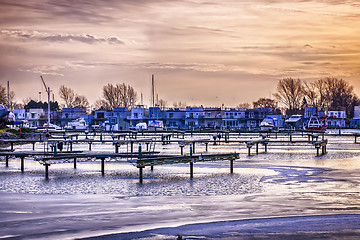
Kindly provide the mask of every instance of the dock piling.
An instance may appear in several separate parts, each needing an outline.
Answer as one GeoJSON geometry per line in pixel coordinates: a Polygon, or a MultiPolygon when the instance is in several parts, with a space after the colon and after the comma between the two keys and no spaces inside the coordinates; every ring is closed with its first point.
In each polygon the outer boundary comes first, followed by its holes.
{"type": "Polygon", "coordinates": [[[6,167],[9,167],[9,157],[10,156],[6,155],[6,167]]]}
{"type": "Polygon", "coordinates": [[[235,160],[231,159],[230,162],[230,173],[233,174],[233,161],[235,160]]]}
{"type": "Polygon", "coordinates": [[[20,157],[21,159],[21,172],[24,173],[24,158],[26,157],[22,156],[20,157]]]}
{"type": "Polygon", "coordinates": [[[105,159],[103,156],[101,159],[101,169],[102,177],[104,177],[105,173],[105,159]]]}
{"type": "Polygon", "coordinates": [[[143,168],[145,167],[138,167],[139,169],[139,183],[142,184],[143,182],[143,168]]]}
{"type": "Polygon", "coordinates": [[[182,144],[179,145],[181,151],[181,155],[184,155],[183,152],[184,145],[182,144]]]}
{"type": "Polygon", "coordinates": [[[193,162],[191,159],[190,166],[190,179],[193,179],[193,162]]]}
{"type": "Polygon", "coordinates": [[[73,161],[74,165],[74,169],[78,168],[77,167],[77,158],[74,158],[74,163],[73,161]]]}
{"type": "Polygon", "coordinates": [[[46,163],[44,164],[45,168],[45,179],[48,180],[49,179],[49,175],[48,171],[50,171],[48,169],[50,165],[51,164],[46,163]]]}

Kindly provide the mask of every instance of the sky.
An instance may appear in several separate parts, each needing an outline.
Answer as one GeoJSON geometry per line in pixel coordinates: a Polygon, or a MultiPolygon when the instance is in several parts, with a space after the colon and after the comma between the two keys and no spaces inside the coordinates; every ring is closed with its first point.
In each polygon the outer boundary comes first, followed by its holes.
{"type": "Polygon", "coordinates": [[[307,82],[330,76],[346,79],[355,87],[355,91],[360,97],[360,5],[359,1],[321,0],[297,0],[293,1],[255,0],[250,1],[234,0],[215,1],[211,0],[180,0],[176,1],[152,0],[47,0],[0,0],[0,84],[4,86],[10,81],[10,87],[15,93],[18,102],[30,97],[39,101],[39,92],[42,91],[42,101],[46,100],[44,88],[40,78],[41,74],[54,94],[55,100],[59,101],[58,92],[61,84],[71,88],[78,94],[87,97],[91,104],[101,98],[103,85],[125,83],[132,86],[138,93],[143,95],[143,104],[150,105],[151,95],[151,75],[154,74],[156,91],[160,99],[165,99],[170,107],[175,102],[182,101],[190,105],[219,106],[234,106],[246,102],[252,103],[262,97],[271,97],[275,93],[278,80],[287,77],[299,78],[307,82]]]}

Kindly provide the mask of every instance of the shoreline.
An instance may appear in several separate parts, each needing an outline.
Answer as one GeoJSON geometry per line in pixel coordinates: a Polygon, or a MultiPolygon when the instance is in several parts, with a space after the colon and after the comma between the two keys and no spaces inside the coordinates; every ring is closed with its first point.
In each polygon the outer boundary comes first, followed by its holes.
{"type": "Polygon", "coordinates": [[[261,218],[203,223],[189,224],[174,227],[168,227],[152,229],[141,231],[128,232],[96,236],[85,238],[77,238],[75,239],[90,240],[104,239],[106,240],[121,239],[125,240],[138,239],[176,239],[179,235],[184,239],[278,239],[304,239],[312,239],[321,237],[323,239],[337,239],[340,237],[343,239],[354,239],[360,237],[360,214],[335,214],[331,215],[296,216],[288,217],[261,218]]]}

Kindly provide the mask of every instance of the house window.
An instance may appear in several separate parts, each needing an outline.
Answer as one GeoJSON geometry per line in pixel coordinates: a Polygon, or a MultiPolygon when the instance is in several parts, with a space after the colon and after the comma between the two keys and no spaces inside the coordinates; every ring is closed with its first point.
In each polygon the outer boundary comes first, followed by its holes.
{"type": "Polygon", "coordinates": [[[254,118],[254,112],[250,112],[249,114],[249,118],[254,118]]]}
{"type": "Polygon", "coordinates": [[[169,118],[173,118],[174,116],[174,114],[173,113],[169,113],[169,118]]]}
{"type": "Polygon", "coordinates": [[[134,118],[138,118],[138,113],[134,113],[134,118]]]}

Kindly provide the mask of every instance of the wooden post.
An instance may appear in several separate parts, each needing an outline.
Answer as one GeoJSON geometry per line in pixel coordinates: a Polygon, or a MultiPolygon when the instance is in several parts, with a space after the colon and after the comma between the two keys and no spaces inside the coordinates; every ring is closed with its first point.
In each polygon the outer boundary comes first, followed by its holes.
{"type": "Polygon", "coordinates": [[[133,152],[133,141],[131,141],[130,144],[131,145],[130,148],[132,154],[133,152]]]}
{"type": "Polygon", "coordinates": [[[196,144],[195,140],[193,143],[193,147],[192,152],[195,153],[195,142],[196,144]]]}
{"type": "Polygon", "coordinates": [[[35,148],[35,142],[32,143],[33,147],[32,149],[34,152],[35,148]]]}
{"type": "Polygon", "coordinates": [[[146,142],[146,151],[149,151],[149,142],[146,142]]]}
{"type": "Polygon", "coordinates": [[[9,167],[9,157],[10,156],[6,155],[6,167],[9,167]]]}
{"type": "Polygon", "coordinates": [[[317,156],[319,156],[319,150],[320,146],[316,146],[317,152],[317,156]]]}
{"type": "Polygon", "coordinates": [[[193,179],[193,163],[191,160],[190,165],[190,179],[193,179]]]}
{"type": "Polygon", "coordinates": [[[45,168],[45,179],[48,180],[49,179],[48,168],[50,165],[51,164],[46,163],[44,164],[45,168]]]}
{"type": "Polygon", "coordinates": [[[21,158],[21,172],[24,173],[24,156],[19,157],[21,158]]]}
{"type": "Polygon", "coordinates": [[[183,155],[183,151],[184,145],[179,145],[181,150],[181,155],[183,155]]]}
{"type": "Polygon", "coordinates": [[[116,141],[115,144],[115,153],[119,153],[119,145],[116,141]]]}
{"type": "Polygon", "coordinates": [[[192,155],[193,153],[192,149],[192,145],[190,145],[190,179],[193,179],[193,160],[192,155]]]}
{"type": "Polygon", "coordinates": [[[139,183],[142,184],[143,182],[143,168],[145,167],[138,167],[139,169],[139,183]]]}
{"type": "Polygon", "coordinates": [[[265,149],[265,153],[267,153],[267,144],[269,143],[264,143],[265,149]]]}
{"type": "Polygon", "coordinates": [[[208,142],[206,142],[205,145],[206,146],[205,150],[207,153],[208,149],[208,142]]]}
{"type": "Polygon", "coordinates": [[[230,162],[230,173],[233,174],[233,161],[235,160],[231,159],[230,162]]]}
{"type": "Polygon", "coordinates": [[[248,156],[251,156],[251,146],[247,146],[248,150],[248,156]]]}
{"type": "Polygon", "coordinates": [[[154,166],[152,164],[151,166],[151,171],[155,170],[154,169],[154,166]]]}
{"type": "Polygon", "coordinates": [[[93,142],[89,142],[89,151],[93,150],[92,149],[91,147],[92,143],[93,142]]]}
{"type": "Polygon", "coordinates": [[[77,158],[74,158],[74,169],[78,168],[77,167],[77,158]]]}
{"type": "Polygon", "coordinates": [[[69,142],[70,146],[70,150],[72,153],[73,149],[73,141],[71,140],[69,142]]]}
{"type": "Polygon", "coordinates": [[[12,142],[10,142],[11,146],[11,151],[15,150],[14,149],[13,145],[15,144],[12,142]]]}
{"type": "Polygon", "coordinates": [[[141,159],[142,157],[142,148],[141,143],[139,143],[138,148],[138,159],[141,159]]]}
{"type": "Polygon", "coordinates": [[[258,143],[256,143],[256,155],[258,155],[258,143]]]}
{"type": "Polygon", "coordinates": [[[101,167],[102,177],[104,177],[105,171],[105,159],[103,156],[101,159],[101,167]]]}

